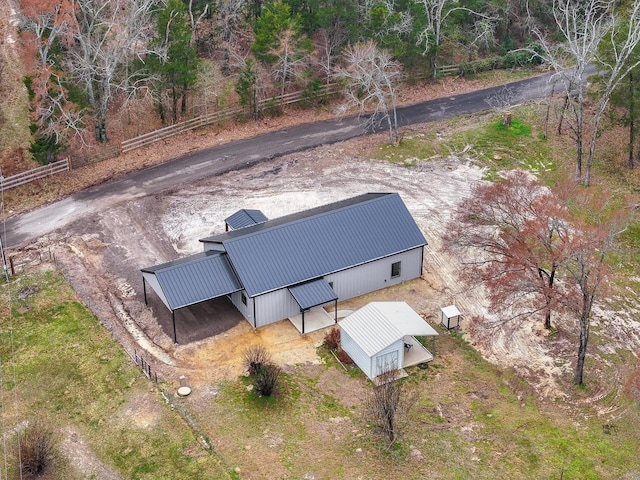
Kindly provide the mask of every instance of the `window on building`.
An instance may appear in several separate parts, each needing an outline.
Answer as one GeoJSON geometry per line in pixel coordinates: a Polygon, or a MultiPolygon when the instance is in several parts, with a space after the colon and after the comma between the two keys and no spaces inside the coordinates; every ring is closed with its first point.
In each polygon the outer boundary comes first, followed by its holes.
{"type": "Polygon", "coordinates": [[[400,276],[401,274],[401,262],[396,262],[391,264],[391,278],[396,278],[400,276]]]}
{"type": "Polygon", "coordinates": [[[241,299],[242,303],[246,306],[247,304],[247,298],[246,296],[242,291],[241,295],[241,299]]]}

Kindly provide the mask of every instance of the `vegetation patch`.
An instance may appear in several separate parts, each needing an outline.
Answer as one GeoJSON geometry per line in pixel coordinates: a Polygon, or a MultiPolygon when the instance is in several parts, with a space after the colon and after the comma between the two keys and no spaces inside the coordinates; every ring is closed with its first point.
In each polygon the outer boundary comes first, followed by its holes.
{"type": "Polygon", "coordinates": [[[504,125],[501,120],[496,120],[494,116],[478,115],[457,118],[455,122],[449,121],[429,125],[434,127],[426,131],[406,133],[397,145],[380,145],[378,151],[370,152],[373,158],[403,165],[409,168],[418,167],[424,162],[445,159],[452,156],[462,160],[470,161],[488,169],[485,176],[488,180],[496,179],[498,171],[522,168],[537,174],[544,179],[557,169],[550,144],[542,135],[537,135],[533,126],[540,123],[539,113],[535,107],[527,106],[514,109],[511,125],[504,125]]]}
{"type": "MultiPolygon", "coordinates": [[[[183,452],[200,448],[195,435],[183,419],[168,407],[156,387],[149,394],[150,384],[139,369],[135,367],[119,345],[79,300],[60,274],[53,271],[14,278],[11,284],[3,286],[0,302],[3,312],[12,312],[5,316],[0,331],[0,354],[2,361],[2,387],[6,441],[0,447],[0,451],[14,460],[19,438],[11,428],[35,417],[47,419],[46,428],[33,427],[26,439],[35,439],[19,446],[23,459],[31,462],[24,467],[31,471],[46,470],[48,478],[80,479],[92,475],[85,467],[97,464],[126,478],[150,479],[165,478],[229,478],[228,472],[216,455],[205,451],[195,459],[183,452]],[[88,446],[91,457],[70,460],[57,453],[57,446],[64,438],[50,437],[49,432],[75,431],[88,446]],[[147,424],[141,421],[151,411],[155,413],[155,422],[147,424]],[[26,291],[31,292],[27,297],[19,294],[26,291]]],[[[18,461],[12,462],[12,476],[17,476],[18,461]]]]}

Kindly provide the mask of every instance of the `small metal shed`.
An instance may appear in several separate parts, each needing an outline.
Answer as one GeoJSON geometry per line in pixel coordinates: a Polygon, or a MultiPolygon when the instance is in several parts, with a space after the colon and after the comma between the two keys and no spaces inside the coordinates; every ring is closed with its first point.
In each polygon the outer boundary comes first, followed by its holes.
{"type": "Polygon", "coordinates": [[[455,305],[451,305],[449,306],[441,308],[441,322],[448,330],[459,327],[460,319],[461,314],[455,305]]]}
{"type": "Polygon", "coordinates": [[[371,302],[345,318],[339,322],[341,333],[341,345],[343,349],[366,375],[373,380],[378,376],[388,371],[425,363],[433,359],[433,355],[414,336],[438,336],[437,332],[405,302],[371,302]]]}

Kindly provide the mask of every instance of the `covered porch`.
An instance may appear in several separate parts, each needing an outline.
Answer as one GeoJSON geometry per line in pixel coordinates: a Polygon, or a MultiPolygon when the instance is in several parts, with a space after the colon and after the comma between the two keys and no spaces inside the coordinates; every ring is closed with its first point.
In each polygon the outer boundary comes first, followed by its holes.
{"type": "Polygon", "coordinates": [[[403,338],[404,344],[404,351],[403,368],[409,367],[432,361],[434,357],[432,353],[426,348],[413,336],[406,336],[403,338]]]}
{"type": "Polygon", "coordinates": [[[328,314],[324,308],[318,307],[301,313],[295,316],[289,317],[290,321],[301,334],[305,334],[326,328],[335,325],[336,321],[335,318],[328,314]]]}
{"type": "Polygon", "coordinates": [[[302,334],[309,333],[329,326],[333,324],[337,323],[337,305],[338,297],[333,290],[330,284],[323,278],[319,278],[311,281],[305,282],[289,288],[289,292],[297,303],[300,309],[300,314],[290,318],[290,320],[302,334]],[[320,306],[333,303],[335,313],[333,318],[320,306]]]}

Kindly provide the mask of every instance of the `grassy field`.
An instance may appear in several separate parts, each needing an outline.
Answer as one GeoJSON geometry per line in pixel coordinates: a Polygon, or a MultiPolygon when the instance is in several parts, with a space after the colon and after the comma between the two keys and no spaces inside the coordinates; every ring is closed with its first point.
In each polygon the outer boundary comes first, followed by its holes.
{"type": "MultiPolygon", "coordinates": [[[[213,393],[183,405],[214,449],[204,448],[193,431],[164,399],[159,388],[146,379],[70,289],[59,273],[52,271],[20,277],[11,284],[12,316],[4,316],[0,333],[3,382],[2,399],[9,475],[2,478],[16,478],[14,449],[17,427],[39,416],[54,430],[87,443],[89,455],[73,462],[59,452],[53,474],[45,478],[93,478],[87,468],[96,463],[126,479],[234,478],[365,478],[511,479],[516,478],[610,479],[631,478],[640,474],[638,404],[629,399],[623,406],[615,399],[620,414],[616,422],[604,424],[591,407],[569,407],[563,402],[539,402],[529,387],[512,372],[500,370],[482,359],[459,335],[441,331],[436,346],[436,360],[428,370],[410,369],[404,386],[417,394],[417,401],[403,425],[401,440],[393,451],[386,451],[366,420],[362,404],[372,386],[356,368],[346,371],[327,355],[325,365],[301,365],[284,373],[281,386],[273,398],[258,398],[246,378],[211,386],[213,393]]],[[[9,288],[3,287],[3,312],[7,307],[9,288]]],[[[598,408],[606,409],[613,398],[600,400],[598,408]]],[[[59,448],[64,448],[64,438],[59,438],[59,448]]]]}
{"type": "Polygon", "coordinates": [[[91,455],[77,458],[75,463],[60,452],[55,456],[55,471],[44,478],[61,479],[101,478],[91,476],[93,463],[102,464],[106,471],[114,471],[128,479],[230,478],[228,471],[215,454],[198,443],[198,438],[183,420],[164,400],[158,387],[149,382],[87,308],[78,299],[58,271],[21,276],[1,289],[0,357],[2,361],[2,379],[3,433],[5,437],[1,478],[18,478],[16,451],[18,435],[28,422],[40,419],[46,422],[50,431],[58,433],[58,450],[70,442],[86,444],[91,455]],[[9,316],[9,302],[13,310],[9,316]]]}

